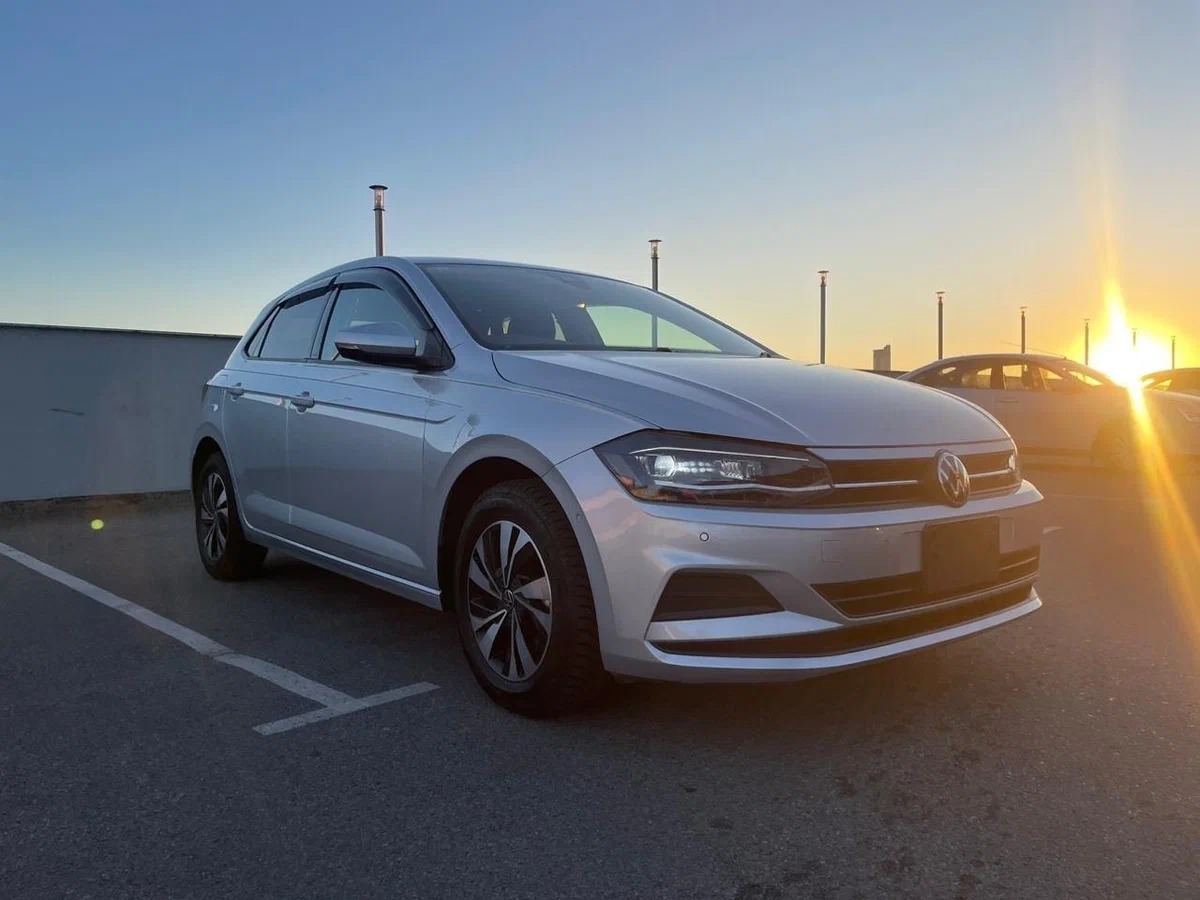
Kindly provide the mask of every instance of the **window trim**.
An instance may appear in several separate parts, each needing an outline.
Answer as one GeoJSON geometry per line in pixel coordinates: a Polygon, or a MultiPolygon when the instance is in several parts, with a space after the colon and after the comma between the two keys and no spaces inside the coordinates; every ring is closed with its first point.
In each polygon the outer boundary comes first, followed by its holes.
{"type": "Polygon", "coordinates": [[[311,343],[308,351],[309,357],[271,357],[263,356],[261,351],[265,348],[266,340],[269,336],[269,328],[278,316],[280,310],[289,305],[295,305],[320,298],[323,300],[324,305],[317,319],[317,329],[323,320],[329,305],[329,299],[333,293],[332,284],[326,284],[317,288],[309,287],[291,294],[276,303],[264,324],[268,328],[268,332],[264,337],[263,345],[258,356],[249,358],[267,361],[280,362],[306,362],[311,356],[311,343]]]}
{"type": "Polygon", "coordinates": [[[433,318],[425,308],[417,293],[401,274],[390,268],[377,265],[366,265],[340,271],[329,285],[331,299],[323,312],[308,362],[321,365],[370,367],[374,368],[445,369],[454,365],[454,357],[433,318]],[[381,290],[406,309],[426,332],[426,348],[437,346],[444,362],[436,366],[422,366],[418,360],[411,365],[398,365],[388,366],[345,359],[327,360],[321,359],[321,353],[337,299],[342,289],[360,284],[381,290]]]}

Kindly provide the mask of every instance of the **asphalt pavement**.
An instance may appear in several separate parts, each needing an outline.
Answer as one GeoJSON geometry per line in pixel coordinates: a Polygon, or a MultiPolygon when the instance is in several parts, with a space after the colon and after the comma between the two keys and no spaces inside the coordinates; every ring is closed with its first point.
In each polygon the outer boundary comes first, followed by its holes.
{"type": "Polygon", "coordinates": [[[450,618],[273,553],[262,579],[231,585],[210,581],[196,558],[187,506],[169,500],[140,505],[66,504],[0,513],[0,636],[0,895],[13,898],[453,898],[496,897],[830,898],[1191,898],[1200,896],[1200,635],[1196,545],[1189,543],[1200,487],[1188,480],[1173,503],[1126,479],[1095,473],[1030,472],[1046,495],[1041,612],[970,640],[854,671],[783,686],[622,685],[594,711],[551,722],[527,721],[504,712],[485,699],[466,669],[450,618]]]}

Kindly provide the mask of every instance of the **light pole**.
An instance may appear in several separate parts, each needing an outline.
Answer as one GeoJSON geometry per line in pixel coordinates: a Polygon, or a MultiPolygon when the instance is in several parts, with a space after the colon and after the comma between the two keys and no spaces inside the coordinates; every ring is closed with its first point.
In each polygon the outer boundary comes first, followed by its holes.
{"type": "Polygon", "coordinates": [[[659,245],[662,239],[650,239],[651,251],[652,288],[656,293],[659,289],[659,245]]]}
{"type": "Polygon", "coordinates": [[[1089,365],[1090,349],[1090,318],[1084,318],[1084,361],[1085,365],[1089,365]]]}
{"type": "Polygon", "coordinates": [[[1173,371],[1176,367],[1176,336],[1172,334],[1171,341],[1171,368],[1173,371]]]}
{"type": "Polygon", "coordinates": [[[1133,327],[1132,332],[1132,347],[1135,352],[1137,348],[1137,343],[1138,329],[1133,327]]]}
{"type": "Polygon", "coordinates": [[[375,246],[375,256],[384,256],[384,195],[388,187],[381,184],[374,184],[368,187],[374,194],[375,246]]]}
{"type": "Polygon", "coordinates": [[[820,277],[820,362],[823,366],[826,362],[826,297],[827,277],[830,270],[819,270],[818,273],[820,277]]]}
{"type": "Polygon", "coordinates": [[[943,329],[943,309],[944,291],[936,291],[937,303],[937,358],[940,360],[944,358],[943,329]]]}
{"type": "Polygon", "coordinates": [[[1021,320],[1021,353],[1026,354],[1026,306],[1020,306],[1021,320]]]}

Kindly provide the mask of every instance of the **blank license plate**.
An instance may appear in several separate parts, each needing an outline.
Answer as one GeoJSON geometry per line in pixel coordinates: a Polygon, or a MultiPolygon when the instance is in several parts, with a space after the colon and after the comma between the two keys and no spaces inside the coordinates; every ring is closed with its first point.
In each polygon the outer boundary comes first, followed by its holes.
{"type": "Polygon", "coordinates": [[[993,583],[999,578],[999,545],[1000,521],[998,516],[957,522],[926,525],[922,534],[922,578],[924,591],[928,594],[944,594],[993,583]]]}

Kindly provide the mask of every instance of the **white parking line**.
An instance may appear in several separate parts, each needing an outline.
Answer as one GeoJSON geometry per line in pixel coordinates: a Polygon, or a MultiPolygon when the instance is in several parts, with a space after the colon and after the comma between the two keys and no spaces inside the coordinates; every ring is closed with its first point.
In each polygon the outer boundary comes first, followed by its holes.
{"type": "Polygon", "coordinates": [[[424,693],[438,689],[435,684],[422,682],[358,699],[350,699],[343,703],[253,727],[255,731],[265,736],[282,732],[306,725],[424,693]]]}
{"type": "Polygon", "coordinates": [[[212,660],[246,671],[285,690],[321,705],[322,709],[259,726],[254,729],[264,736],[434,690],[438,686],[422,682],[363,698],[356,698],[269,662],[239,653],[191,629],[33,557],[8,545],[0,543],[0,555],[41,575],[142,623],[180,642],[212,660]]]}

